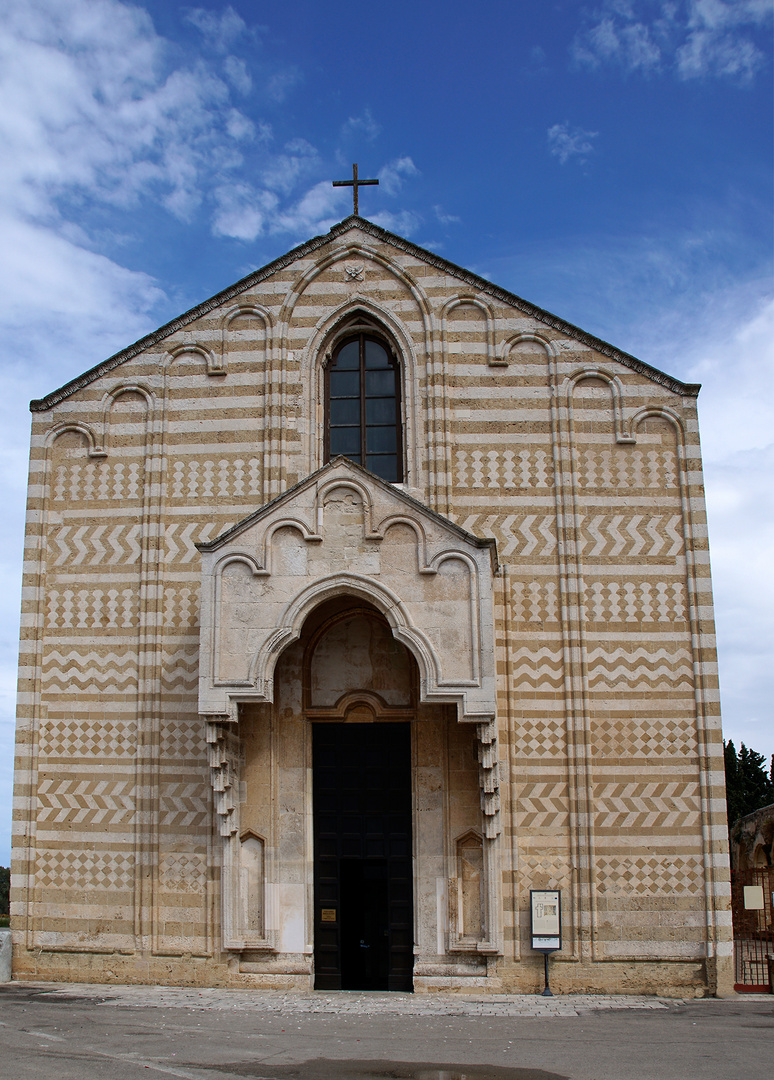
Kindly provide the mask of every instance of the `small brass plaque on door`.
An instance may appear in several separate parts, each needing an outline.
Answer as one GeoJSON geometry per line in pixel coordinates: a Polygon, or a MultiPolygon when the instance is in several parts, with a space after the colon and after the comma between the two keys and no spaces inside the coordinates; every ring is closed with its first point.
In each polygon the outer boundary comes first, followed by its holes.
{"type": "Polygon", "coordinates": [[[321,912],[321,921],[326,922],[336,922],[336,909],[325,908],[321,912]]]}

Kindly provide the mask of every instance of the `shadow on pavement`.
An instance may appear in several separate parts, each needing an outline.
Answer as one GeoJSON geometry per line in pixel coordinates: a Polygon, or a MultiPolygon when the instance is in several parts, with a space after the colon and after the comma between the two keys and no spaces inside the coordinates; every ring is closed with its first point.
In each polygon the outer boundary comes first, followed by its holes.
{"type": "MultiPolygon", "coordinates": [[[[242,1062],[231,1065],[220,1063],[212,1068],[219,1072],[259,1080],[570,1080],[566,1075],[528,1068],[523,1069],[496,1066],[403,1062],[397,1063],[375,1060],[346,1060],[316,1059],[293,1065],[255,1065],[242,1062]]],[[[197,1065],[200,1070],[208,1067],[197,1065]]]]}

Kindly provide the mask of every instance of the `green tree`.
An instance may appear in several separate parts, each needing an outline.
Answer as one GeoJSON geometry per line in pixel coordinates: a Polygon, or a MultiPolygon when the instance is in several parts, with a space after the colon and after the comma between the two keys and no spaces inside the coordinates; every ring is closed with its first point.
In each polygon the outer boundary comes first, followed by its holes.
{"type": "Polygon", "coordinates": [[[765,756],[747,747],[742,742],[738,755],[732,740],[727,740],[724,747],[728,824],[730,829],[739,818],[774,802],[774,754],[771,759],[768,774],[765,765],[765,756]]]}
{"type": "Polygon", "coordinates": [[[0,867],[0,916],[4,915],[8,916],[9,910],[10,868],[6,867],[0,867]]]}

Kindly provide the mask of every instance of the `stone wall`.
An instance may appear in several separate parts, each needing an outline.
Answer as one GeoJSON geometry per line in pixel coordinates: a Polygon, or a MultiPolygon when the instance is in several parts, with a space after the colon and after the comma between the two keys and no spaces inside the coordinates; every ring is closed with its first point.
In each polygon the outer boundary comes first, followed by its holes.
{"type": "MultiPolygon", "coordinates": [[[[213,752],[198,705],[201,557],[198,549],[324,465],[322,369],[337,324],[355,310],[377,319],[402,359],[406,478],[399,490],[480,540],[494,539],[500,566],[492,581],[497,741],[499,760],[499,947],[486,961],[482,987],[536,990],[541,966],[529,947],[529,887],[563,889],[564,947],[554,966],[558,988],[722,992],[730,985],[730,921],[722,756],[709,562],[694,387],[686,387],[480,279],[358,219],[348,219],[325,237],[305,245],[38,404],[33,412],[20,671],[13,888],[14,964],[19,977],[265,986],[262,973],[223,946],[223,845],[217,810],[229,792],[213,787],[213,752]]],[[[449,799],[456,780],[454,742],[465,728],[456,719],[416,721],[418,754],[428,731],[447,746],[449,799]]],[[[446,888],[452,864],[472,881],[479,856],[461,832],[444,855],[446,888]]],[[[464,988],[464,979],[427,974],[416,988],[464,988]]],[[[254,719],[245,719],[236,758],[259,737],[254,719]]],[[[273,843],[254,825],[267,847],[249,856],[268,867],[273,843]]],[[[308,985],[307,959],[284,980],[308,985]]]]}

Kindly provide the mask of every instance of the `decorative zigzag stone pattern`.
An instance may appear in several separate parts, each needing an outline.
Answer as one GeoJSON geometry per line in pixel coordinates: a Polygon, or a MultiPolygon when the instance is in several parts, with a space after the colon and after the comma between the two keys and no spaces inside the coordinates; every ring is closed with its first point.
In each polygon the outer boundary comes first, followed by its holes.
{"type": "MultiPolygon", "coordinates": [[[[357,534],[376,582],[379,550],[398,552],[429,512],[477,542],[495,541],[494,609],[480,615],[493,626],[496,716],[462,726],[453,703],[420,703],[416,726],[415,813],[432,815],[438,850],[417,850],[417,990],[534,991],[543,970],[529,940],[529,889],[562,889],[563,943],[551,980],[559,989],[700,993],[729,989],[731,946],[718,687],[695,387],[683,384],[496,286],[365,221],[350,217],[33,405],[19,688],[12,910],[16,971],[25,977],[291,988],[310,987],[312,922],[288,929],[286,912],[306,909],[311,891],[304,810],[309,768],[282,768],[281,754],[304,763],[303,722],[282,728],[270,685],[255,686],[249,722],[199,714],[202,598],[201,549],[324,466],[323,368],[337,324],[357,312],[380,324],[401,360],[406,519],[384,538],[357,534]],[[457,850],[481,844],[484,881],[475,906],[485,924],[478,941],[459,934],[457,850]],[[223,854],[240,846],[255,853],[251,889],[263,888],[262,935],[238,940],[239,904],[224,914],[223,897],[239,896],[241,867],[223,854]],[[263,760],[261,784],[252,785],[247,752],[263,760]]],[[[313,528],[282,525],[273,551],[289,580],[325,545],[313,528]]],[[[445,586],[426,565],[427,592],[442,611],[445,586]]],[[[264,567],[244,578],[253,597],[267,589],[264,567]]],[[[285,651],[282,671],[292,671],[295,653],[285,651]]]]}

